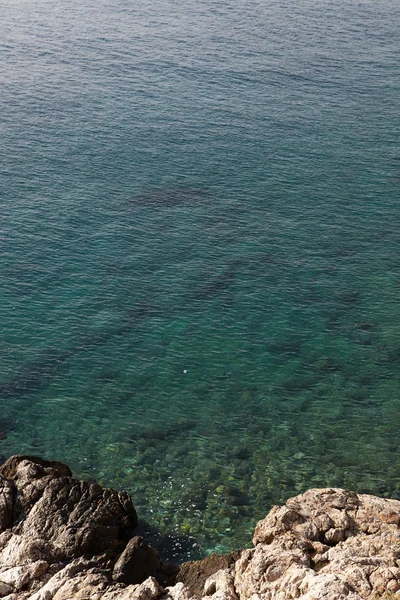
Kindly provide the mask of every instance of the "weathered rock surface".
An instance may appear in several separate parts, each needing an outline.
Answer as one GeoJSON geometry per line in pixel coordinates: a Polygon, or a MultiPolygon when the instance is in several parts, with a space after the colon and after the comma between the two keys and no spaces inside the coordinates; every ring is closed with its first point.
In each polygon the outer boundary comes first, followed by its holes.
{"type": "Polygon", "coordinates": [[[288,501],[284,507],[274,507],[266,518],[257,525],[253,541],[256,548],[244,551],[235,566],[235,588],[241,599],[261,597],[267,600],[283,600],[297,598],[302,600],[337,599],[359,600],[366,598],[377,598],[388,592],[397,593],[400,598],[400,502],[337,489],[316,489],[288,501]]]}
{"type": "Polygon", "coordinates": [[[198,600],[374,600],[380,598],[400,598],[400,502],[338,489],[314,489],[287,501],[286,506],[273,508],[265,519],[258,523],[253,538],[254,548],[222,556],[214,555],[203,560],[182,564],[170,588],[161,586],[175,570],[162,565],[157,553],[142,537],[135,536],[136,513],[128,495],[75,479],[66,465],[27,456],[15,456],[0,466],[0,598],[7,600],[198,600]]]}
{"type": "Polygon", "coordinates": [[[217,557],[182,565],[178,577],[195,595],[212,600],[323,600],[359,600],[366,599],[375,600],[381,597],[400,598],[400,502],[338,489],[314,489],[288,501],[284,507],[274,507],[266,518],[258,523],[253,540],[254,548],[245,550],[232,562],[223,566],[218,563],[217,557]],[[214,568],[221,569],[204,581],[204,571],[210,572],[209,566],[215,558],[214,568]],[[203,584],[202,595],[199,589],[199,584],[203,584]]]}
{"type": "MultiPolygon", "coordinates": [[[[135,578],[135,585],[124,586],[111,580],[112,568],[120,555],[124,556],[124,552],[137,524],[137,516],[128,493],[102,488],[96,484],[80,481],[73,477],[68,467],[59,463],[28,456],[15,456],[5,462],[0,468],[0,596],[12,600],[28,598],[32,600],[62,600],[72,598],[119,598],[141,600],[151,600],[159,597],[164,591],[152,576],[158,566],[158,562],[146,560],[149,553],[156,556],[156,552],[147,546],[147,555],[130,565],[135,578]],[[146,565],[140,565],[143,558],[146,565]]],[[[120,573],[124,574],[124,569],[120,562],[120,573]]]]}

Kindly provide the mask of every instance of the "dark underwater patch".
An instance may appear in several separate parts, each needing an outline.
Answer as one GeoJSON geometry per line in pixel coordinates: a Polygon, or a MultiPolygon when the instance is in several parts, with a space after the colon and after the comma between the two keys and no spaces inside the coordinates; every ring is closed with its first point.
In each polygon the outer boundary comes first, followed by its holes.
{"type": "Polygon", "coordinates": [[[396,366],[400,361],[400,346],[391,346],[385,345],[380,348],[379,354],[378,365],[396,366]]]}
{"type": "MultiPolygon", "coordinates": [[[[161,311],[150,302],[139,302],[126,312],[119,326],[111,331],[106,333],[98,332],[85,333],[67,350],[60,350],[50,347],[41,352],[35,359],[19,368],[11,375],[0,383],[0,398],[19,397],[39,390],[66,369],[69,359],[82,353],[89,352],[98,347],[107,343],[110,339],[123,337],[129,334],[147,317],[159,315],[161,311]]],[[[114,379],[117,375],[111,374],[110,369],[105,377],[108,381],[114,379]]]]}
{"type": "Polygon", "coordinates": [[[360,290],[346,290],[341,292],[338,292],[336,296],[338,305],[342,307],[342,310],[346,310],[351,308],[356,305],[357,305],[360,300],[360,290]]]}
{"type": "Polygon", "coordinates": [[[42,354],[35,360],[20,369],[7,380],[0,384],[0,398],[6,398],[20,396],[30,392],[37,391],[43,385],[57,374],[58,374],[73,353],[72,351],[60,351],[50,348],[42,354]]]}
{"type": "Polygon", "coordinates": [[[135,443],[141,440],[145,440],[151,443],[164,442],[179,436],[187,434],[196,427],[196,421],[188,419],[180,421],[163,426],[157,423],[152,427],[143,428],[135,432],[134,436],[131,436],[128,441],[132,443],[135,443]]]}
{"type": "MultiPolygon", "coordinates": [[[[17,422],[12,419],[5,417],[0,417],[0,441],[2,440],[6,440],[8,436],[8,434],[16,429],[16,423],[17,422]]],[[[1,456],[0,458],[0,465],[1,463],[1,456]]]]}
{"type": "Polygon", "coordinates": [[[189,294],[190,299],[195,300],[208,300],[227,291],[235,281],[235,273],[233,268],[229,267],[223,272],[205,279],[197,283],[189,294]]]}
{"type": "Polygon", "coordinates": [[[6,433],[13,431],[16,429],[16,421],[10,418],[4,417],[0,417],[0,431],[6,433]]]}
{"type": "Polygon", "coordinates": [[[302,346],[302,340],[296,336],[292,336],[294,337],[290,337],[279,339],[269,344],[269,348],[271,352],[277,354],[281,354],[285,356],[296,356],[300,355],[302,346]]]}

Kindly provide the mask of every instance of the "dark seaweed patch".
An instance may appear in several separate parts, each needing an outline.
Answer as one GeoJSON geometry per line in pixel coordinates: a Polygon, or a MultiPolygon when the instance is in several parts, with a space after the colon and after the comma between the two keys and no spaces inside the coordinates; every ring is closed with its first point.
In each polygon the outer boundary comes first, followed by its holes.
{"type": "Polygon", "coordinates": [[[0,417],[0,430],[7,433],[15,430],[16,428],[16,421],[10,418],[4,417],[0,417]]]}
{"type": "Polygon", "coordinates": [[[388,365],[388,366],[397,364],[400,360],[400,346],[395,346],[391,347],[387,346],[382,346],[380,354],[378,364],[384,365],[388,365]]]}
{"type": "Polygon", "coordinates": [[[360,292],[357,290],[350,290],[342,292],[337,294],[337,298],[338,304],[342,306],[344,309],[353,307],[359,302],[360,298],[360,292]]]}
{"type": "Polygon", "coordinates": [[[58,351],[54,349],[49,349],[34,361],[14,374],[9,380],[0,384],[0,397],[6,398],[11,397],[24,395],[25,393],[35,391],[60,372],[68,359],[73,355],[73,351],[58,351]]]}
{"type": "MultiPolygon", "coordinates": [[[[63,351],[50,347],[45,350],[33,361],[17,370],[14,374],[0,384],[0,398],[18,397],[30,392],[35,392],[64,370],[69,359],[81,353],[88,352],[106,343],[112,338],[125,336],[131,333],[133,329],[137,327],[144,318],[161,314],[160,310],[150,303],[139,302],[126,312],[125,317],[117,328],[107,333],[87,333],[81,336],[77,342],[68,350],[63,351]]],[[[109,372],[105,379],[109,381],[116,377],[109,372]]]]}
{"type": "Polygon", "coordinates": [[[356,327],[357,326],[360,329],[364,331],[369,331],[374,330],[378,327],[377,323],[371,322],[363,322],[361,323],[357,323],[356,327]]]}
{"type": "Polygon", "coordinates": [[[162,442],[183,434],[187,433],[196,427],[196,422],[192,420],[184,420],[161,427],[158,425],[137,431],[134,436],[129,438],[128,442],[135,443],[141,440],[147,440],[151,442],[162,442]]]}
{"type": "Polygon", "coordinates": [[[291,338],[285,338],[272,342],[269,346],[270,351],[274,353],[281,354],[287,356],[298,356],[301,352],[302,345],[302,341],[296,337],[291,338]]]}
{"type": "Polygon", "coordinates": [[[234,452],[233,457],[239,460],[248,460],[250,459],[252,455],[251,451],[247,448],[243,447],[234,452]]]}
{"type": "Polygon", "coordinates": [[[207,300],[226,292],[234,282],[235,278],[234,272],[232,268],[228,268],[226,271],[219,275],[213,277],[208,280],[201,283],[190,293],[190,297],[195,300],[207,300]]]}

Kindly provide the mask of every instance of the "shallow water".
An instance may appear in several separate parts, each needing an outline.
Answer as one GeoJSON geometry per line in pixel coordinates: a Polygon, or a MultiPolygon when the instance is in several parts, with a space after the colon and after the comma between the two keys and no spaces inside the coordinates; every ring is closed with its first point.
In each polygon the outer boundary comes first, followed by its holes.
{"type": "Polygon", "coordinates": [[[399,411],[400,368],[399,141],[400,86],[399,59],[400,8],[397,2],[315,1],[290,2],[157,0],[151,2],[12,0],[3,3],[0,74],[2,85],[0,100],[2,155],[0,167],[1,221],[0,247],[2,332],[0,340],[0,455],[27,452],[68,462],[76,474],[129,490],[141,517],[164,534],[190,536],[182,552],[191,556],[249,545],[254,523],[274,504],[310,487],[339,486],[396,497],[400,494],[399,411]]]}

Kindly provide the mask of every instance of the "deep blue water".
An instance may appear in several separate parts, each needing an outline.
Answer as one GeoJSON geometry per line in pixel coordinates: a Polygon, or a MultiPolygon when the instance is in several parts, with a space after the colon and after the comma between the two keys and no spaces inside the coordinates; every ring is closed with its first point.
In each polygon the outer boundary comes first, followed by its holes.
{"type": "Polygon", "coordinates": [[[400,305],[399,200],[400,178],[400,6],[397,0],[193,1],[4,0],[1,7],[0,116],[1,148],[0,179],[1,224],[0,455],[27,452],[68,462],[76,474],[129,490],[141,516],[162,532],[194,538],[199,554],[249,544],[252,527],[275,504],[310,487],[339,486],[395,497],[400,494],[400,305]]]}

